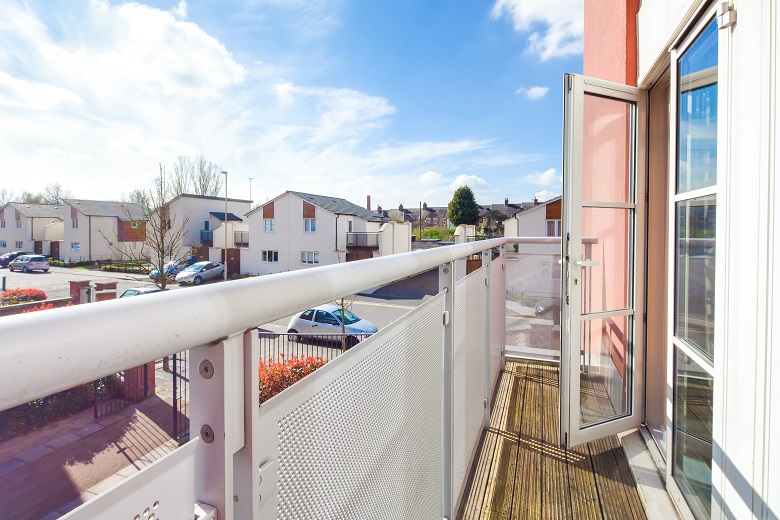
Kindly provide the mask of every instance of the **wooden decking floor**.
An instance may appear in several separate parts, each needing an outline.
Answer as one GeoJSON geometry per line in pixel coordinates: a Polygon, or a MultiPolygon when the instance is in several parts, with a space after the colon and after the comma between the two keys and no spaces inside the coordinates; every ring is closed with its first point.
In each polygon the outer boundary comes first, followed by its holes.
{"type": "Polygon", "coordinates": [[[508,362],[500,377],[488,428],[484,433],[471,472],[458,517],[462,519],[646,519],[626,457],[615,435],[567,450],[558,447],[558,365],[535,362],[508,362]]]}

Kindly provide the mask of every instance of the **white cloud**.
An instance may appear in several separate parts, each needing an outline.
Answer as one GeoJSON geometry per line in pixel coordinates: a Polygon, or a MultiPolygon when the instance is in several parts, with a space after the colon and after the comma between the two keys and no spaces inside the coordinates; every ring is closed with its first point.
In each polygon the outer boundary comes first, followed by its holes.
{"type": "Polygon", "coordinates": [[[546,96],[549,90],[549,87],[537,86],[527,88],[523,87],[517,89],[516,92],[517,95],[523,95],[531,100],[538,100],[546,96]]]}
{"type": "Polygon", "coordinates": [[[274,85],[274,89],[276,94],[277,100],[282,104],[287,105],[291,105],[293,102],[293,94],[295,90],[295,86],[291,82],[285,81],[279,81],[274,85]]]}
{"type": "Polygon", "coordinates": [[[483,179],[475,175],[460,174],[450,183],[450,188],[454,190],[462,186],[468,186],[472,188],[479,187],[488,186],[488,183],[483,179]]]}
{"type": "Polygon", "coordinates": [[[438,184],[444,181],[443,177],[440,173],[433,171],[428,171],[420,176],[418,180],[420,184],[427,185],[431,185],[438,184]]]}
{"type": "Polygon", "coordinates": [[[541,173],[531,174],[526,177],[526,181],[532,184],[544,186],[560,186],[562,181],[562,177],[553,167],[541,173]]]}
{"type": "Polygon", "coordinates": [[[188,6],[186,0],[180,0],[177,5],[173,8],[171,12],[178,18],[183,19],[187,17],[187,10],[188,6]]]}
{"type": "Polygon", "coordinates": [[[5,72],[0,71],[0,106],[22,109],[37,110],[48,110],[68,104],[82,104],[81,98],[67,88],[16,78],[5,72]]]}
{"type": "Polygon", "coordinates": [[[534,196],[540,202],[545,202],[561,194],[560,192],[556,193],[548,190],[543,190],[535,193],[534,196]]]}
{"type": "Polygon", "coordinates": [[[555,57],[581,54],[583,49],[584,17],[584,8],[582,0],[557,0],[553,2],[546,0],[495,0],[491,13],[494,18],[505,16],[511,19],[514,29],[519,32],[526,32],[533,31],[529,37],[529,44],[525,52],[539,56],[542,61],[555,57]]]}

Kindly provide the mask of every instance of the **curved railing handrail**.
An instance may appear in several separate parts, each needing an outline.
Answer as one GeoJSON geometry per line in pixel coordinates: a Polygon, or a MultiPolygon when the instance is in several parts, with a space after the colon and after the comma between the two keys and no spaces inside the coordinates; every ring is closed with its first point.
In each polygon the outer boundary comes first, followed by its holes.
{"type": "Polygon", "coordinates": [[[509,239],[501,238],[470,244],[463,244],[372,259],[276,274],[180,290],[6,317],[0,321],[0,379],[3,383],[3,391],[0,395],[0,411],[122,370],[167,356],[198,345],[212,343],[286,316],[300,310],[421,272],[474,253],[507,243],[509,239]]]}

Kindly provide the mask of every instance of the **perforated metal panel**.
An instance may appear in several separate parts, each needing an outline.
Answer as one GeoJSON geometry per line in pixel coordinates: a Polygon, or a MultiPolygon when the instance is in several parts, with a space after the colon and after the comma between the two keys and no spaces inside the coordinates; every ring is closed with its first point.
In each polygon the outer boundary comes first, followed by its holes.
{"type": "Polygon", "coordinates": [[[442,461],[442,392],[443,296],[439,295],[346,354],[328,364],[292,387],[288,398],[282,393],[261,407],[261,429],[275,426],[278,452],[278,485],[274,500],[279,519],[321,518],[356,519],[380,518],[441,519],[442,461]]]}
{"type": "Polygon", "coordinates": [[[491,262],[490,308],[491,314],[490,318],[491,322],[490,329],[490,368],[489,372],[490,376],[490,396],[492,396],[492,392],[501,368],[501,350],[504,344],[505,326],[505,305],[506,297],[505,293],[506,281],[505,261],[504,257],[499,257],[491,262]]]}
{"type": "Polygon", "coordinates": [[[455,331],[454,380],[454,397],[453,412],[454,422],[453,445],[453,496],[458,497],[471,463],[472,452],[482,430],[484,414],[484,388],[485,362],[484,358],[486,331],[485,301],[487,288],[485,284],[485,266],[456,282],[454,323],[455,331]]]}

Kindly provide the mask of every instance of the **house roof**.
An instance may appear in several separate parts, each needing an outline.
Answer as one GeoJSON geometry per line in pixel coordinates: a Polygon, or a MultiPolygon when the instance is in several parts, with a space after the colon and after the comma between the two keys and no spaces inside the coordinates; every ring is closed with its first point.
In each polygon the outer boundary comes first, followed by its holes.
{"type": "Polygon", "coordinates": [[[26,217],[31,218],[58,218],[62,219],[63,214],[62,205],[44,204],[35,204],[16,202],[10,202],[6,205],[13,207],[26,217]]]}
{"type": "MultiPolygon", "coordinates": [[[[561,200],[562,196],[560,195],[558,196],[543,202],[539,202],[538,204],[529,203],[531,204],[531,206],[527,208],[522,212],[525,213],[544,207],[549,204],[555,202],[559,200],[561,200]]],[[[525,204],[527,203],[522,203],[525,204]]]]}
{"type": "Polygon", "coordinates": [[[271,200],[247,213],[247,216],[287,194],[292,194],[314,205],[322,208],[334,214],[356,216],[364,220],[374,222],[382,222],[381,215],[366,209],[358,205],[341,198],[293,191],[288,190],[271,200]]]}
{"type": "MultiPolygon", "coordinates": [[[[180,198],[188,198],[209,200],[220,201],[224,202],[226,197],[211,196],[190,194],[182,193],[170,200],[168,203],[169,204],[176,200],[180,198]]],[[[250,204],[254,201],[244,199],[228,198],[227,201],[232,202],[246,203],[250,204]]]]}
{"type": "Polygon", "coordinates": [[[66,203],[74,207],[83,214],[89,216],[114,217],[124,220],[146,220],[143,204],[132,202],[98,201],[78,199],[65,199],[66,203]]]}
{"type": "MultiPolygon", "coordinates": [[[[234,221],[243,222],[242,219],[231,212],[227,212],[227,221],[234,221]]],[[[225,220],[225,212],[209,212],[210,215],[216,218],[221,221],[225,220]]]]}

